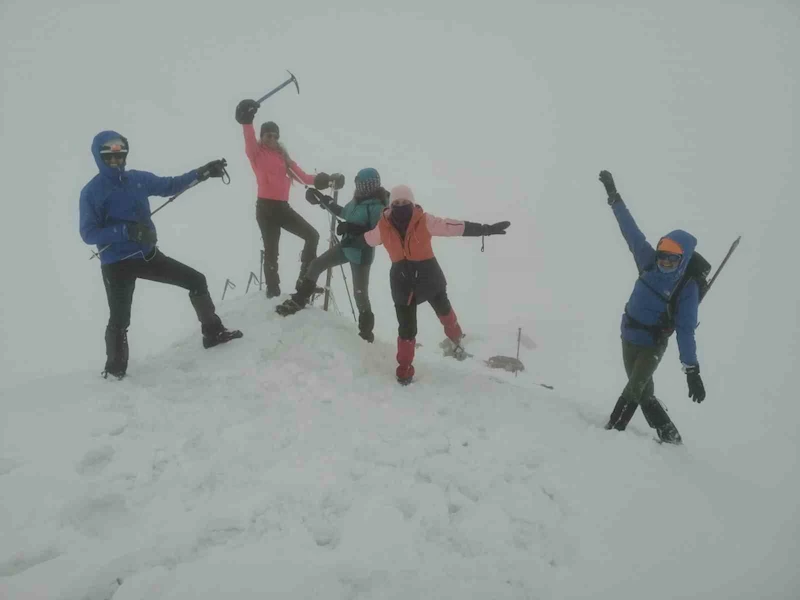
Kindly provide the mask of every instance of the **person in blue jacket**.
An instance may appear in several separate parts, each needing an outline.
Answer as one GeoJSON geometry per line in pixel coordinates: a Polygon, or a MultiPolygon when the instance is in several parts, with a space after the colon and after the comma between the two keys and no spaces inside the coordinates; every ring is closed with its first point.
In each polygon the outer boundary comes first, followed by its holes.
{"type": "Polygon", "coordinates": [[[126,375],[129,355],[127,332],[130,322],[132,301],[136,279],[140,278],[181,287],[188,290],[190,299],[200,321],[204,347],[208,348],[243,336],[239,330],[226,330],[217,314],[203,274],[163,254],[157,247],[156,229],[151,216],[149,196],[173,196],[210,177],[223,177],[225,160],[217,160],[177,177],[160,177],[146,171],[126,170],[126,161],[129,150],[128,139],[114,131],[102,131],[94,137],[90,150],[100,171],[82,189],[80,195],[80,235],[86,244],[97,245],[110,313],[105,335],[107,358],[103,375],[121,378],[126,375]]]}
{"type": "MultiPolygon", "coordinates": [[[[355,301],[359,312],[359,335],[370,343],[374,341],[374,316],[368,294],[370,268],[374,258],[374,249],[365,243],[361,234],[374,228],[380,219],[383,210],[388,204],[388,192],[382,187],[379,172],[373,168],[363,168],[355,176],[355,190],[353,198],[344,206],[336,204],[331,197],[311,188],[307,190],[307,200],[328,209],[343,220],[337,225],[337,233],[342,236],[341,243],[334,246],[311,262],[303,280],[299,282],[295,293],[275,310],[283,316],[291,315],[305,307],[316,289],[316,282],[320,274],[326,270],[349,262],[352,270],[355,301]]],[[[315,187],[327,188],[327,181],[316,181],[315,187]]]]}
{"type": "Polygon", "coordinates": [[[639,275],[620,321],[624,366],[628,377],[628,381],[610,416],[606,429],[625,430],[639,405],[650,427],[655,429],[661,441],[676,444],[682,443],[680,434],[654,393],[653,376],[666,349],[669,337],[675,330],[683,370],[686,375],[690,397],[696,402],[703,402],[706,394],[700,373],[695,336],[700,298],[700,288],[693,278],[685,279],[687,268],[697,244],[696,238],[682,230],[675,230],[662,237],[654,250],[638,227],[616,188],[612,175],[607,171],[601,171],[599,178],[606,188],[608,201],[635,261],[639,275]]]}

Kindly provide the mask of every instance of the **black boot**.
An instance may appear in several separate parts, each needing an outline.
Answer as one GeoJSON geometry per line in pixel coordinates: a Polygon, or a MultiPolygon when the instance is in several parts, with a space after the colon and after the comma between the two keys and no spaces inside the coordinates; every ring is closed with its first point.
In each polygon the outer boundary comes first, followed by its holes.
{"type": "Polygon", "coordinates": [[[129,352],[127,338],[127,329],[121,329],[108,325],[105,334],[105,339],[107,359],[103,375],[106,379],[110,375],[122,379],[126,374],[127,369],[129,352]]]}
{"type": "Polygon", "coordinates": [[[315,282],[304,278],[303,281],[298,284],[296,292],[288,299],[283,303],[276,307],[276,312],[282,316],[286,316],[294,314],[305,307],[309,301],[316,288],[315,282]]]}
{"type": "Polygon", "coordinates": [[[243,333],[239,330],[227,330],[222,324],[220,320],[218,323],[210,324],[205,324],[200,327],[203,335],[203,347],[206,349],[228,342],[234,339],[243,338],[243,333]]]}
{"type": "Polygon", "coordinates": [[[654,397],[647,402],[642,404],[642,411],[650,427],[655,429],[660,440],[665,443],[669,443],[678,445],[682,444],[682,439],[677,429],[671,420],[662,404],[654,397]]]}
{"type": "Polygon", "coordinates": [[[606,430],[615,429],[620,431],[624,431],[638,408],[638,404],[633,402],[627,402],[621,395],[613,410],[605,427],[606,430]]]}
{"type": "Polygon", "coordinates": [[[201,330],[203,338],[203,347],[207,349],[226,342],[243,337],[242,331],[236,330],[227,330],[223,325],[220,318],[215,312],[215,308],[212,300],[209,294],[206,292],[202,294],[190,294],[190,299],[201,324],[201,330]]]}
{"type": "Polygon", "coordinates": [[[273,263],[269,263],[265,262],[264,267],[264,281],[266,285],[266,295],[268,299],[282,295],[281,294],[280,281],[277,262],[273,263]]]}
{"type": "Polygon", "coordinates": [[[374,343],[374,336],[373,332],[375,320],[374,315],[371,311],[364,311],[359,313],[359,336],[363,339],[370,343],[374,343]]]}

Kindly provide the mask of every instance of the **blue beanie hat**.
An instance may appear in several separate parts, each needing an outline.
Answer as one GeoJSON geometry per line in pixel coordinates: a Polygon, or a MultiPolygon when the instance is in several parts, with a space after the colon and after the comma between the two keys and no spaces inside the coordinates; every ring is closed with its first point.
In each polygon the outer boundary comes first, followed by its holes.
{"type": "Polygon", "coordinates": [[[377,170],[373,168],[364,168],[359,171],[355,178],[355,197],[367,197],[381,187],[381,183],[380,176],[377,170]]]}

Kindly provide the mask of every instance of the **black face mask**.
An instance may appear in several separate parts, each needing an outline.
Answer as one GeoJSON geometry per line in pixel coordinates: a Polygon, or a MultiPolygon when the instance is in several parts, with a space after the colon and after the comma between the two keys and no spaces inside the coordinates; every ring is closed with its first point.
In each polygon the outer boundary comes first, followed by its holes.
{"type": "Polygon", "coordinates": [[[404,236],[413,214],[414,205],[410,204],[405,204],[392,206],[391,210],[390,219],[392,223],[399,232],[404,236]]]}

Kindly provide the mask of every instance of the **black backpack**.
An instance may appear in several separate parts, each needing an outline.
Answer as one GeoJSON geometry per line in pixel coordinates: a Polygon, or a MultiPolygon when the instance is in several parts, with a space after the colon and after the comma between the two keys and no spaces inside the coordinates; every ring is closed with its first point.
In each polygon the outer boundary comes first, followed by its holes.
{"type": "Polygon", "coordinates": [[[711,264],[699,253],[695,251],[692,256],[687,266],[686,271],[670,297],[667,307],[666,315],[668,328],[674,331],[674,322],[678,299],[684,287],[690,280],[694,280],[697,284],[699,288],[699,301],[701,303],[709,287],[708,277],[711,271],[711,264]]]}
{"type": "Polygon", "coordinates": [[[650,332],[656,340],[670,337],[675,330],[675,318],[678,300],[683,289],[690,280],[695,280],[699,288],[699,299],[701,303],[709,287],[708,277],[711,271],[711,265],[701,254],[695,251],[692,256],[681,279],[668,299],[642,280],[651,291],[667,302],[666,310],[662,315],[659,323],[652,325],[646,325],[637,321],[627,313],[627,304],[625,312],[628,320],[628,326],[637,329],[642,329],[650,332]]]}

